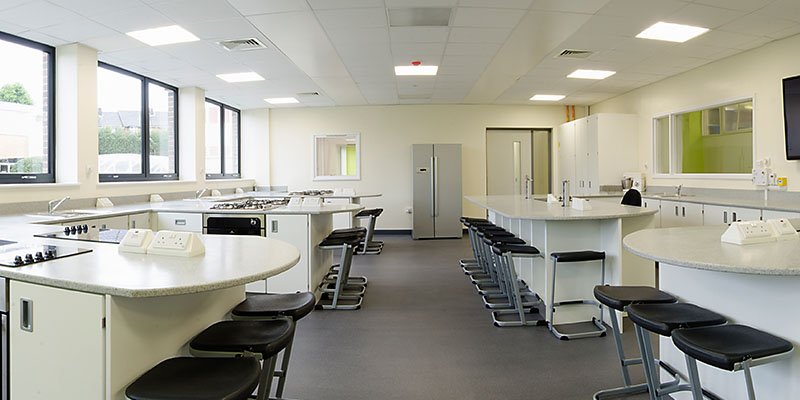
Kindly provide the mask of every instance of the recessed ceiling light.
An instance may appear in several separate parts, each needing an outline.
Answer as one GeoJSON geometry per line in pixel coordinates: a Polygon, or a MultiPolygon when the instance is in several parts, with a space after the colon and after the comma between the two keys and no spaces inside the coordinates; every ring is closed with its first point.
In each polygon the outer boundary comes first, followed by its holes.
{"type": "Polygon", "coordinates": [[[657,22],[637,35],[636,38],[651,39],[682,43],[709,31],[710,29],[699,27],[663,22],[657,22]]]}
{"type": "Polygon", "coordinates": [[[178,43],[190,42],[200,40],[194,34],[177,25],[173,25],[163,27],[134,31],[126,33],[126,35],[130,36],[151,46],[157,46],[178,43]]]}
{"type": "Polygon", "coordinates": [[[260,81],[265,79],[258,74],[254,72],[243,72],[241,73],[235,73],[221,74],[215,75],[221,79],[231,83],[241,82],[260,81]]]}
{"type": "Polygon", "coordinates": [[[435,76],[438,71],[438,66],[432,65],[412,65],[408,66],[395,66],[395,74],[398,76],[435,76]]]}
{"type": "Polygon", "coordinates": [[[537,94],[530,98],[530,100],[539,101],[557,101],[562,99],[566,96],[562,95],[555,95],[541,94],[537,94]]]}
{"type": "Polygon", "coordinates": [[[290,104],[299,103],[299,102],[296,98],[292,97],[286,97],[282,98],[269,98],[263,99],[267,102],[271,104],[290,104]]]}
{"type": "Polygon", "coordinates": [[[604,79],[615,74],[617,72],[615,71],[595,70],[579,69],[572,73],[567,76],[568,78],[589,79],[604,79]]]}

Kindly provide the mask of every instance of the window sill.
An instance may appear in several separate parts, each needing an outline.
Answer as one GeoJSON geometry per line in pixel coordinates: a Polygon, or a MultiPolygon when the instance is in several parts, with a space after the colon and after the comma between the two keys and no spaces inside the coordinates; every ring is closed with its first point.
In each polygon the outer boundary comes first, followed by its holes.
{"type": "Polygon", "coordinates": [[[152,180],[150,181],[131,181],[109,182],[101,182],[97,183],[97,187],[109,187],[132,186],[159,185],[178,184],[194,184],[198,182],[195,180],[152,180]]]}
{"type": "Polygon", "coordinates": [[[209,183],[210,182],[227,182],[231,183],[238,182],[249,182],[254,183],[254,179],[246,178],[221,178],[217,179],[213,178],[207,178],[206,177],[205,182],[209,183]]]}
{"type": "Polygon", "coordinates": [[[0,184],[0,190],[5,189],[23,189],[27,188],[38,189],[64,189],[79,188],[81,183],[15,183],[11,183],[9,184],[0,184]]]}

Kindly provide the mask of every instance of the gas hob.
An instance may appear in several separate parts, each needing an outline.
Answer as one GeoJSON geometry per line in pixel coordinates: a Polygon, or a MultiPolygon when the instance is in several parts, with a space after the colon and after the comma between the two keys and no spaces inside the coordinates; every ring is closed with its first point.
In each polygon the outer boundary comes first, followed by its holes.
{"type": "Polygon", "coordinates": [[[250,200],[227,202],[223,202],[212,205],[210,208],[220,210],[259,210],[264,211],[288,204],[288,200],[278,199],[269,200],[267,199],[250,199],[250,200]]]}

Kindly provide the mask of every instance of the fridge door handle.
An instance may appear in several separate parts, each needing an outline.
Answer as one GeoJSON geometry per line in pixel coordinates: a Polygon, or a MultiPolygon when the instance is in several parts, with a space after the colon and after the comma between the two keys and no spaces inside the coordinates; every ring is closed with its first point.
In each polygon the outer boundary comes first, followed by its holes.
{"type": "Polygon", "coordinates": [[[434,157],[434,183],[435,191],[434,195],[435,209],[434,216],[437,217],[439,216],[439,201],[438,188],[439,184],[438,175],[438,157],[434,157]]]}
{"type": "Polygon", "coordinates": [[[431,172],[430,179],[431,189],[430,193],[431,199],[431,207],[430,209],[431,217],[435,217],[435,189],[436,191],[435,184],[435,171],[434,158],[433,155],[430,159],[430,174],[431,172]]]}

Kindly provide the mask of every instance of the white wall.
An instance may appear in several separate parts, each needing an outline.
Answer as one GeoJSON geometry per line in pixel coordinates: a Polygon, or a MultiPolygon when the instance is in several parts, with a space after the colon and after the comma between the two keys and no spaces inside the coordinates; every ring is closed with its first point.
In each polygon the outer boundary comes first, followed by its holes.
{"type": "MultiPolygon", "coordinates": [[[[379,229],[411,229],[411,217],[403,211],[412,205],[411,188],[411,145],[417,143],[462,143],[462,180],[463,194],[485,194],[485,130],[492,127],[552,128],[564,122],[566,118],[564,106],[430,105],[388,106],[272,109],[270,116],[270,184],[275,185],[288,185],[290,190],[319,188],[352,187],[359,193],[382,193],[384,197],[363,200],[368,207],[383,207],[384,212],[378,222],[379,229]],[[361,181],[312,181],[313,164],[312,135],[327,133],[361,133],[361,181]]],[[[463,214],[473,216],[484,216],[481,209],[464,200],[463,214]]]]}
{"type": "Polygon", "coordinates": [[[96,84],[97,51],[81,44],[72,44],[56,48],[56,184],[20,184],[0,185],[0,203],[43,201],[69,196],[74,199],[192,191],[202,188],[227,188],[252,186],[253,180],[206,180],[203,173],[205,157],[204,138],[204,90],[197,88],[181,89],[179,120],[181,172],[179,181],[151,182],[98,183],[97,89],[96,84]]]}
{"type": "Polygon", "coordinates": [[[592,106],[591,113],[606,112],[635,113],[639,115],[638,127],[639,143],[639,166],[647,175],[647,183],[651,185],[672,185],[683,184],[690,187],[727,188],[738,189],[756,189],[749,180],[699,179],[652,179],[652,137],[651,118],[657,115],[754,95],[754,130],[756,159],[771,157],[773,172],[789,178],[789,191],[800,191],[800,162],[785,160],[782,96],[782,78],[800,74],[800,34],[715,62],[647,86],[592,106]]]}
{"type": "Polygon", "coordinates": [[[255,180],[256,185],[260,185],[266,186],[270,184],[270,147],[269,139],[270,135],[270,109],[241,110],[241,127],[242,131],[241,138],[241,160],[242,164],[241,169],[242,177],[255,180]]]}

